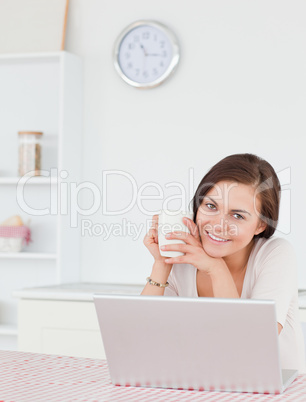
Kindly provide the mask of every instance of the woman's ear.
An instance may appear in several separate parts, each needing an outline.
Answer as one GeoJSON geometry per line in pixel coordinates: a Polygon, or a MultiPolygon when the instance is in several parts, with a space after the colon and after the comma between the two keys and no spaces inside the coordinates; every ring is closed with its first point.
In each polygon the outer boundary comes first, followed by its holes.
{"type": "Polygon", "coordinates": [[[261,219],[259,222],[259,224],[254,234],[254,235],[258,235],[259,234],[265,230],[267,226],[266,222],[265,224],[261,219]]]}

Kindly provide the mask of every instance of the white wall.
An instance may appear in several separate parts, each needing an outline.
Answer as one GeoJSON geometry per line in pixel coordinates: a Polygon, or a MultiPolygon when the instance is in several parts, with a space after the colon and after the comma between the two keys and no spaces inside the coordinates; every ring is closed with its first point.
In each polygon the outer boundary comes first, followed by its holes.
{"type": "MultiPolygon", "coordinates": [[[[180,1],[174,0],[147,2],[140,0],[70,0],[66,42],[66,50],[84,57],[84,139],[82,159],[83,171],[82,181],[92,181],[102,190],[102,170],[122,170],[133,177],[139,190],[144,183],[154,182],[160,185],[165,198],[182,192],[177,185],[166,189],[166,183],[178,182],[185,187],[188,203],[202,177],[213,164],[228,154],[243,152],[255,153],[267,159],[280,174],[285,188],[291,196],[291,216],[282,212],[282,234],[295,244],[299,261],[299,286],[306,288],[305,254],[304,237],[306,188],[305,183],[305,149],[302,144],[306,126],[305,114],[306,98],[306,28],[305,19],[306,3],[302,0],[224,0],[214,1],[200,0],[180,1]],[[168,25],[177,33],[181,46],[181,60],[178,70],[170,80],[158,88],[142,91],[130,87],[120,79],[114,69],[112,58],[113,43],[124,27],[138,19],[156,19],[168,25]],[[191,184],[188,176],[193,171],[194,177],[191,184]]],[[[145,226],[137,240],[129,236],[116,236],[116,231],[107,241],[101,236],[82,236],[82,277],[84,281],[144,283],[154,261],[141,242],[147,230],[145,226]]],[[[101,207],[96,214],[80,219],[90,219],[93,224],[118,225],[126,220],[140,227],[162,206],[162,200],[143,201],[143,206],[150,211],[147,216],[135,205],[129,212],[116,216],[103,216],[101,207]]],[[[132,185],[130,180],[119,175],[110,177],[107,195],[108,207],[112,210],[128,207],[132,198],[132,185]]],[[[93,202],[89,189],[82,192],[83,206],[89,208],[93,202]]],[[[145,194],[157,195],[157,188],[146,188],[145,194]]],[[[186,208],[177,201],[169,204],[170,208],[186,208]]]]}

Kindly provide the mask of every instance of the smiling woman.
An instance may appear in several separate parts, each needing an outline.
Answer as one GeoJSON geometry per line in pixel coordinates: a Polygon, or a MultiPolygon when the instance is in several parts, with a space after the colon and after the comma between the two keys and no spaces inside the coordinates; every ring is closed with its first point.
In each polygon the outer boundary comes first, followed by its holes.
{"type": "Polygon", "coordinates": [[[182,240],[187,244],[173,244],[164,246],[163,250],[180,251],[185,254],[179,257],[165,258],[160,255],[158,244],[158,216],[154,216],[152,227],[144,238],[144,243],[155,259],[149,281],[143,290],[141,295],[163,295],[170,296],[269,299],[275,300],[279,336],[281,364],[284,369],[297,369],[301,372],[306,372],[304,356],[303,336],[298,311],[298,294],[296,261],[294,249],[286,239],[273,237],[278,222],[280,198],[280,183],[272,166],[266,161],[253,154],[238,154],[228,156],[213,166],[203,178],[198,187],[193,198],[193,220],[185,218],[184,222],[191,233],[181,232],[171,233],[168,238],[182,240]]]}

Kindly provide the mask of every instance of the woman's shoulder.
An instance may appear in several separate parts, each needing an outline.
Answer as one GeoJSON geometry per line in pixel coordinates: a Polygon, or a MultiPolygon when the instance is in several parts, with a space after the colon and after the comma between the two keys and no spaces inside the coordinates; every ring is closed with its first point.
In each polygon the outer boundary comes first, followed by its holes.
{"type": "Polygon", "coordinates": [[[294,248],[292,244],[286,239],[281,237],[273,236],[267,239],[265,238],[257,238],[254,247],[255,252],[262,252],[260,253],[267,252],[272,252],[274,251],[283,253],[283,252],[287,253],[289,251],[294,252],[294,248]]]}
{"type": "Polygon", "coordinates": [[[273,236],[268,239],[264,238],[260,238],[256,239],[250,258],[253,263],[266,263],[271,262],[273,265],[277,262],[281,264],[292,263],[296,263],[296,255],[295,250],[292,244],[287,239],[275,236],[273,236]]]}
{"type": "Polygon", "coordinates": [[[282,292],[286,289],[293,294],[296,294],[297,290],[297,260],[295,251],[293,246],[287,239],[274,236],[268,239],[262,238],[257,239],[249,259],[248,268],[247,267],[249,273],[248,278],[252,288],[251,293],[253,292],[256,285],[256,295],[261,294],[269,289],[273,289],[277,292],[282,292]]]}

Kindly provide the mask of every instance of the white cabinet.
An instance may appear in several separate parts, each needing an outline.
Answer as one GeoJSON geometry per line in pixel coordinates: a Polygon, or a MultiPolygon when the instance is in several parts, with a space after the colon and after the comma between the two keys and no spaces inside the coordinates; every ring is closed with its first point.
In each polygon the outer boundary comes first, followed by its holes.
{"type": "Polygon", "coordinates": [[[76,211],[72,210],[70,193],[71,187],[80,183],[81,173],[82,101],[82,64],[80,58],[70,53],[64,51],[52,53],[18,54],[0,55],[0,195],[1,199],[0,222],[13,215],[20,215],[25,224],[29,223],[32,234],[32,241],[22,253],[0,253],[0,348],[15,348],[11,345],[17,344],[17,300],[11,295],[14,289],[76,281],[80,280],[80,231],[76,211]],[[18,170],[18,130],[43,131],[41,168],[43,176],[30,178],[22,183],[17,176],[18,170]],[[12,338],[10,345],[7,341],[8,336],[12,338]]]}
{"type": "Polygon", "coordinates": [[[19,330],[18,341],[18,350],[27,352],[53,354],[82,357],[99,358],[105,359],[105,355],[95,310],[94,303],[89,301],[34,300],[26,300],[24,299],[19,301],[19,319],[18,326],[19,330]]]}
{"type": "Polygon", "coordinates": [[[41,288],[25,289],[14,292],[14,296],[19,299],[18,320],[18,349],[25,352],[42,353],[82,357],[99,358],[105,359],[105,355],[93,298],[93,293],[110,293],[139,295],[144,287],[139,285],[101,284],[76,283],[41,288]]]}

